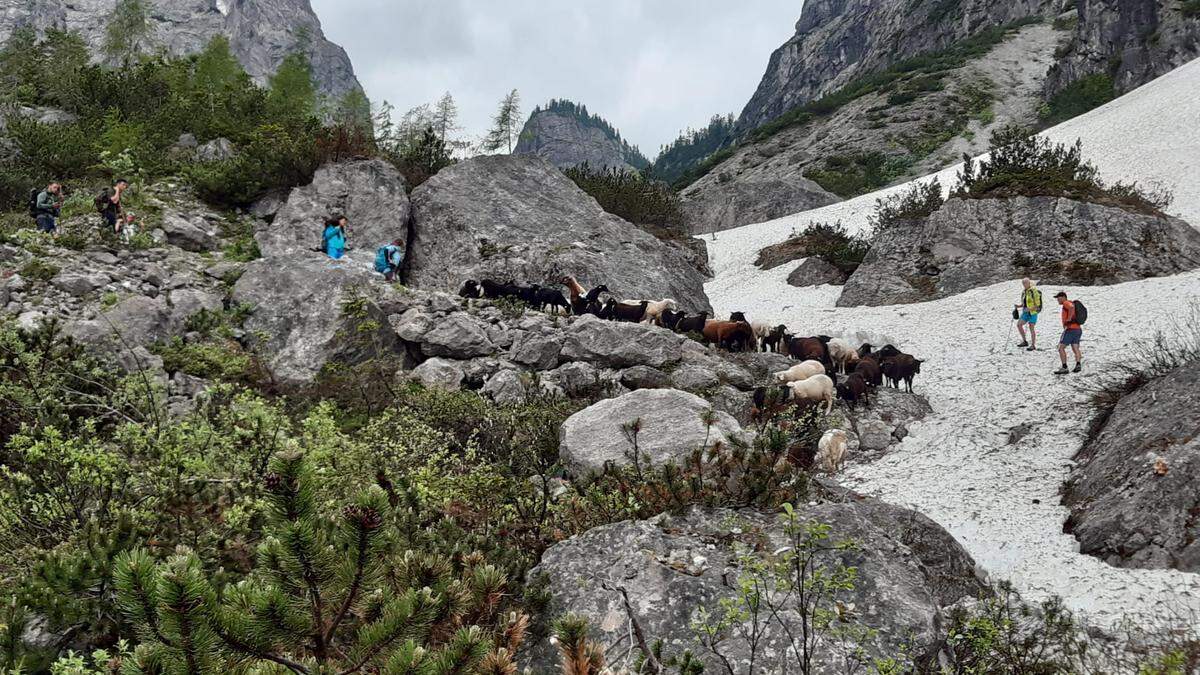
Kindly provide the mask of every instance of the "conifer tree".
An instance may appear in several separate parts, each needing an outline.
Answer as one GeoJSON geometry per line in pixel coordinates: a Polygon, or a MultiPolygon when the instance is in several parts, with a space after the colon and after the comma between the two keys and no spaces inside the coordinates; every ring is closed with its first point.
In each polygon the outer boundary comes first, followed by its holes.
{"type": "Polygon", "coordinates": [[[257,553],[257,568],[246,580],[216,592],[195,553],[183,553],[158,564],[142,549],[120,555],[116,564],[115,581],[120,606],[141,640],[127,672],[216,673],[269,662],[297,673],[421,672],[429,674],[475,672],[487,664],[505,669],[523,639],[528,620],[521,614],[500,612],[506,581],[503,574],[476,555],[466,556],[459,571],[447,558],[401,550],[400,514],[394,513],[383,490],[374,485],[334,516],[318,513],[313,472],[301,453],[277,454],[262,482],[270,507],[267,534],[257,553]]]}
{"type": "Polygon", "coordinates": [[[444,144],[449,144],[453,134],[461,130],[458,124],[458,107],[450,92],[446,92],[438,101],[434,108],[433,113],[432,125],[437,134],[440,141],[444,144]]]}
{"type": "Polygon", "coordinates": [[[313,81],[311,64],[307,56],[301,52],[295,52],[285,57],[274,75],[269,80],[268,106],[279,114],[305,117],[315,114],[317,105],[317,90],[313,81]]]}
{"type": "Polygon", "coordinates": [[[105,17],[106,26],[105,39],[103,47],[104,52],[113,62],[126,63],[149,48],[152,30],[146,5],[143,0],[119,0],[112,13],[105,17]]]}
{"type": "Polygon", "coordinates": [[[514,89],[502,99],[497,112],[493,119],[493,125],[483,143],[483,151],[488,152],[494,152],[503,148],[510,153],[523,122],[520,118],[520,100],[518,91],[514,89]]]}

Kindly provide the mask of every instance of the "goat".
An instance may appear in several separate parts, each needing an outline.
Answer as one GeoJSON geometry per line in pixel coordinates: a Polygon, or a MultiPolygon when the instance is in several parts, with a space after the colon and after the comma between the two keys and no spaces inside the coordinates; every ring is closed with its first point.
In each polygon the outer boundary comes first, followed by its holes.
{"type": "Polygon", "coordinates": [[[901,353],[884,359],[880,367],[884,375],[886,375],[890,385],[898,389],[901,381],[905,383],[906,392],[913,393],[912,383],[915,375],[920,373],[920,365],[924,362],[910,355],[901,353]]]}
{"type": "Polygon", "coordinates": [[[660,318],[661,325],[671,330],[675,330],[679,322],[686,316],[686,312],[678,312],[668,309],[664,310],[660,318]]]}
{"type": "Polygon", "coordinates": [[[840,338],[829,340],[828,347],[831,359],[840,372],[849,373],[849,367],[859,360],[859,356],[857,352],[851,348],[848,342],[840,338]]]}
{"type": "Polygon", "coordinates": [[[588,303],[593,303],[598,302],[601,293],[611,293],[607,285],[601,284],[587,291],[584,298],[588,303]]]}
{"type": "Polygon", "coordinates": [[[831,474],[841,469],[847,449],[848,435],[843,429],[830,429],[824,433],[818,443],[818,450],[814,463],[820,465],[825,472],[831,474]]]}
{"type": "Polygon", "coordinates": [[[482,291],[478,281],[468,279],[463,285],[458,292],[460,297],[469,298],[478,298],[482,297],[482,291]]]}
{"type": "Polygon", "coordinates": [[[770,351],[772,352],[779,351],[786,334],[786,326],[780,325],[770,330],[767,336],[761,339],[761,343],[763,351],[770,351]]]}
{"type": "Polygon", "coordinates": [[[773,377],[777,382],[785,383],[804,380],[814,375],[827,373],[824,365],[817,361],[807,361],[794,365],[784,371],[774,372],[773,377]]]}
{"type": "Polygon", "coordinates": [[[818,374],[801,381],[794,381],[787,384],[792,391],[793,399],[824,402],[826,416],[832,411],[834,395],[834,386],[833,381],[828,375],[818,374]]]}
{"type": "Polygon", "coordinates": [[[782,385],[757,387],[752,394],[753,406],[751,412],[751,419],[758,422],[765,417],[771,416],[784,409],[790,404],[792,397],[792,391],[787,385],[782,385]]]}
{"type": "Polygon", "coordinates": [[[683,334],[692,333],[698,333],[703,334],[704,329],[708,322],[708,313],[705,311],[695,315],[683,317],[678,320],[674,328],[675,332],[683,334]]]}
{"type": "Polygon", "coordinates": [[[870,355],[861,359],[855,367],[854,374],[861,374],[868,384],[876,387],[882,385],[883,381],[881,368],[877,360],[874,355],[870,355]]]}
{"type": "Polygon", "coordinates": [[[489,299],[496,299],[517,297],[519,291],[518,287],[514,285],[510,282],[506,283],[497,282],[489,279],[483,279],[480,283],[483,297],[489,299]]]}
{"type": "Polygon", "coordinates": [[[568,275],[562,279],[561,283],[568,288],[570,299],[575,300],[585,294],[585,290],[573,276],[568,275]]]}
{"type": "Polygon", "coordinates": [[[660,320],[663,311],[668,309],[672,310],[676,310],[676,300],[669,298],[665,298],[661,300],[647,302],[646,307],[642,321],[644,323],[661,325],[660,320]]]}
{"type": "Polygon", "coordinates": [[[857,352],[860,358],[862,358],[872,354],[873,350],[873,346],[868,343],[864,343],[858,348],[857,352]]]}
{"type": "Polygon", "coordinates": [[[615,299],[610,299],[605,303],[601,318],[625,322],[638,323],[644,318],[649,301],[644,300],[636,304],[619,303],[615,299]]]}
{"type": "Polygon", "coordinates": [[[861,400],[870,408],[869,390],[869,386],[864,376],[860,373],[853,373],[847,377],[843,383],[836,385],[836,388],[839,398],[848,402],[851,408],[856,407],[857,402],[861,400]]]}
{"type": "Polygon", "coordinates": [[[562,308],[564,314],[569,314],[571,311],[571,305],[562,292],[550,287],[540,287],[536,292],[534,296],[535,300],[535,304],[539,310],[551,309],[557,313],[558,308],[562,308]]]}

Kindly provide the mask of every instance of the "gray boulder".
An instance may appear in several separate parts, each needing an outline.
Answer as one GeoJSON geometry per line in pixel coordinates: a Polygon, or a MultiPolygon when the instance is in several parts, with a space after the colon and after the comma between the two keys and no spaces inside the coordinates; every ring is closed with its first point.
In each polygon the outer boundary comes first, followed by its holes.
{"type": "Polygon", "coordinates": [[[51,285],[60,290],[75,296],[83,296],[109,283],[110,279],[108,275],[101,272],[85,273],[64,270],[51,279],[51,285]]]}
{"type": "Polygon", "coordinates": [[[560,432],[560,459],[568,470],[580,476],[599,471],[608,463],[632,464],[633,439],[624,426],[640,419],[641,428],[637,436],[638,454],[648,457],[651,463],[660,464],[681,460],[693,451],[718,442],[726,444],[743,441],[742,429],[735,419],[725,413],[713,412],[714,422],[709,428],[701,418],[713,409],[709,402],[693,394],[673,389],[644,389],[601,401],[573,415],[564,422],[560,432]]]}
{"type": "Polygon", "coordinates": [[[435,388],[450,391],[456,391],[460,389],[465,376],[464,371],[457,362],[450,360],[435,357],[427,360],[412,370],[410,376],[427,388],[435,388]]]}
{"type": "Polygon", "coordinates": [[[518,404],[524,401],[531,395],[537,393],[556,395],[561,394],[561,390],[549,382],[539,379],[535,379],[531,374],[509,369],[502,369],[492,375],[481,389],[481,393],[489,397],[499,405],[509,405],[518,404]]]}
{"type": "Polygon", "coordinates": [[[466,359],[490,355],[496,352],[496,347],[488,338],[486,325],[465,312],[457,312],[447,316],[432,319],[430,329],[420,337],[421,351],[427,355],[466,359]]]}
{"type": "Polygon", "coordinates": [[[871,391],[871,408],[860,405],[855,409],[848,411],[846,416],[849,429],[857,436],[862,459],[876,459],[907,437],[909,425],[923,419],[934,411],[925,397],[886,387],[878,387],[871,391]]]}
{"type": "Polygon", "coordinates": [[[236,152],[233,144],[228,138],[218,138],[207,142],[196,148],[194,154],[196,161],[206,163],[223,161],[231,159],[235,156],[236,152]]]}
{"type": "Polygon", "coordinates": [[[718,232],[750,224],[762,222],[836,203],[839,198],[803,176],[773,177],[762,177],[736,180],[718,175],[714,178],[698,183],[683,192],[682,206],[691,231],[696,234],[718,232]]]}
{"type": "Polygon", "coordinates": [[[1200,573],[1200,502],[1197,498],[1200,473],[1200,402],[1195,393],[1200,385],[1200,363],[1190,363],[1154,380],[1121,399],[1099,433],[1082,447],[1064,491],[1063,502],[1072,511],[1064,528],[1078,539],[1081,552],[1100,558],[1117,567],[1160,569],[1167,568],[1200,573]]]}
{"type": "Polygon", "coordinates": [[[168,294],[168,299],[173,309],[172,315],[181,326],[190,317],[203,310],[210,312],[220,311],[223,307],[223,296],[215,292],[191,288],[185,288],[172,291],[168,294]]]}
{"type": "Polygon", "coordinates": [[[578,318],[565,332],[562,356],[568,360],[579,360],[606,367],[619,369],[642,365],[660,368],[677,363],[682,357],[682,346],[686,339],[665,329],[646,325],[602,320],[590,315],[578,318]]]}
{"type": "Polygon", "coordinates": [[[646,366],[635,366],[620,372],[620,380],[622,384],[632,390],[641,389],[651,389],[668,388],[671,384],[671,376],[660,370],[646,366]]]}
{"type": "MultiPolygon", "coordinates": [[[[780,516],[750,511],[713,510],[695,507],[681,515],[664,514],[647,520],[623,522],[599,527],[550,547],[528,577],[548,579],[549,616],[574,613],[585,617],[602,649],[628,650],[631,611],[645,635],[663,640],[666,654],[679,654],[689,648],[713,673],[722,671],[721,661],[699,643],[693,626],[702,608],[717,615],[721,602],[736,599],[739,575],[746,573],[740,554],[770,561],[793,545],[780,516]],[[629,598],[628,609],[621,592],[629,598]]],[[[835,628],[864,627],[869,629],[838,650],[834,640],[822,640],[815,654],[814,673],[842,673],[845,652],[861,646],[867,658],[906,655],[913,660],[935,657],[950,605],[989,593],[976,576],[973,558],[943,529],[920,513],[865,498],[852,498],[846,502],[797,506],[799,523],[814,521],[830,526],[828,543],[851,542],[853,546],[816,557],[817,564],[831,567],[839,563],[858,570],[852,589],[835,593],[823,608],[836,614],[835,628]]],[[[776,617],[763,610],[756,620],[765,628],[758,656],[765,672],[797,672],[784,627],[797,635],[801,618],[790,606],[776,617]],[[779,665],[786,653],[788,666],[779,665]]],[[[533,670],[550,672],[557,662],[554,648],[547,639],[530,646],[533,670]]],[[[733,629],[721,647],[732,664],[747,662],[750,649],[733,629]]]]}
{"type": "Polygon", "coordinates": [[[562,340],[561,336],[526,334],[514,342],[511,351],[511,357],[513,361],[538,371],[550,370],[556,367],[559,363],[562,351],[562,340]]]}
{"type": "Polygon", "coordinates": [[[974,288],[1030,275],[1045,284],[1095,285],[1116,283],[1179,273],[1200,266],[1200,233],[1179,218],[1149,215],[1114,207],[1050,197],[1019,197],[1002,199],[952,199],[927,218],[901,222],[878,234],[863,264],[850,276],[838,301],[838,306],[881,305],[917,302],[953,295],[974,288]]]}
{"type": "Polygon", "coordinates": [[[271,257],[299,253],[311,253],[319,244],[324,221],[333,216],[344,215],[348,220],[347,236],[348,258],[370,266],[378,246],[398,238],[407,239],[410,209],[404,178],[394,166],[384,160],[358,160],[323,166],[317,171],[310,185],[293,189],[286,202],[269,224],[263,223],[256,232],[255,237],[264,256],[271,257]]]}
{"type": "Polygon", "coordinates": [[[251,262],[234,287],[231,297],[233,303],[253,306],[253,312],[244,325],[246,332],[257,344],[276,380],[285,385],[299,385],[312,382],[327,363],[356,363],[384,353],[395,352],[398,346],[397,336],[388,324],[387,315],[371,297],[373,274],[363,268],[347,265],[337,265],[318,257],[295,256],[251,262]],[[362,294],[362,316],[346,316],[343,305],[352,291],[362,294]],[[369,332],[359,330],[363,326],[374,326],[369,332]]]}
{"type": "Polygon", "coordinates": [[[409,257],[409,283],[419,288],[456,292],[465,279],[482,277],[557,284],[565,274],[574,275],[585,287],[605,283],[618,297],[653,299],[671,297],[689,311],[710,308],[703,287],[704,279],[689,248],[668,243],[605,211],[548,161],[537,157],[489,156],[470,159],[443,170],[413,191],[414,238],[409,257]]]}
{"type": "Polygon", "coordinates": [[[168,243],[188,251],[196,252],[209,251],[218,248],[217,234],[216,229],[206,220],[200,216],[186,214],[172,210],[164,213],[160,225],[168,243]]]}
{"type": "Polygon", "coordinates": [[[583,361],[569,361],[561,366],[542,375],[545,380],[555,385],[568,396],[574,398],[616,396],[627,392],[615,370],[601,369],[583,361]]]}
{"type": "Polygon", "coordinates": [[[95,319],[71,322],[65,325],[64,331],[79,341],[100,351],[114,351],[118,352],[167,340],[182,331],[183,323],[172,311],[164,297],[152,298],[136,294],[122,300],[112,307],[100,313],[95,319]]]}
{"type": "Polygon", "coordinates": [[[788,276],[786,280],[789,285],[797,287],[807,287],[827,284],[832,285],[843,285],[847,279],[846,274],[831,264],[815,256],[804,259],[788,276]]]}

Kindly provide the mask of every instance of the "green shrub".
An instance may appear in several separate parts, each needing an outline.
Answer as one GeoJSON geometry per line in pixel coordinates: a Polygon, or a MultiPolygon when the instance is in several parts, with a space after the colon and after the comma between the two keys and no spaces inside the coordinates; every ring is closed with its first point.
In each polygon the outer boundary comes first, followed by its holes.
{"type": "Polygon", "coordinates": [[[868,193],[884,186],[902,175],[909,165],[907,160],[889,157],[878,151],[867,153],[861,153],[849,156],[832,156],[825,159],[823,168],[806,170],[805,176],[826,190],[844,198],[849,198],[868,193]]]}
{"type": "Polygon", "coordinates": [[[647,179],[640,174],[614,168],[593,169],[586,164],[564,170],[566,175],[578,186],[594,198],[604,210],[642,227],[661,238],[683,238],[689,235],[684,219],[679,196],[664,183],[647,179]]]}
{"type": "Polygon", "coordinates": [[[58,274],[60,270],[58,266],[47,262],[38,257],[34,257],[19,270],[19,274],[25,278],[46,282],[58,274]]]}
{"type": "Polygon", "coordinates": [[[876,232],[883,231],[899,222],[927,217],[944,204],[943,190],[940,182],[936,178],[930,181],[917,181],[905,190],[876,201],[876,211],[871,220],[872,229],[876,232]]]}
{"type": "Polygon", "coordinates": [[[1193,18],[1200,17],[1200,0],[1183,0],[1180,4],[1180,11],[1181,15],[1187,18],[1193,18]]]}
{"type": "Polygon", "coordinates": [[[163,367],[168,373],[182,372],[195,377],[220,381],[254,383],[259,375],[259,370],[255,358],[244,350],[234,341],[227,339],[217,339],[196,343],[184,343],[180,337],[174,337],[168,343],[153,347],[153,351],[163,358],[163,367]]]}
{"type": "Polygon", "coordinates": [[[1112,100],[1116,97],[1114,82],[1108,74],[1094,74],[1076,80],[1051,97],[1039,111],[1039,119],[1044,126],[1051,126],[1083,114],[1112,100]]]}

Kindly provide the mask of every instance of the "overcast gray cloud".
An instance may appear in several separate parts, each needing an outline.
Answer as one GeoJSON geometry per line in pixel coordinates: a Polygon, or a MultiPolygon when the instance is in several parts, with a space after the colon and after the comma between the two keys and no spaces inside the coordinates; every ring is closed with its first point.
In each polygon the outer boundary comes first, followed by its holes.
{"type": "Polygon", "coordinates": [[[567,98],[583,104],[610,121],[651,158],[685,127],[704,125],[713,113],[740,112],[764,72],[770,53],[791,35],[803,2],[779,0],[739,2],[708,0],[401,0],[311,0],[329,38],[347,48],[359,78],[373,102],[389,101],[400,111],[435,100],[449,90],[458,101],[466,134],[482,136],[500,98],[512,88],[520,90],[524,113],[551,98],[567,98]]]}

